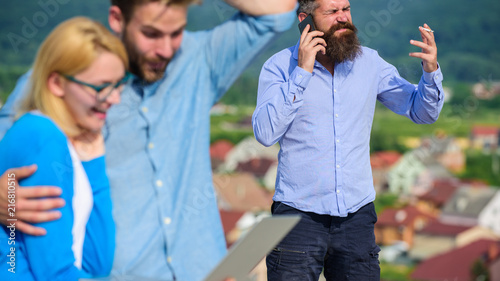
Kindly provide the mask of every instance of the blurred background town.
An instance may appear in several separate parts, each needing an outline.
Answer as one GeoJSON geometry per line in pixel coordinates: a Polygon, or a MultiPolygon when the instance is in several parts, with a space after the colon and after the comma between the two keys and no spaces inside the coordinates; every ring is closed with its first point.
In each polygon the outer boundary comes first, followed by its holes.
{"type": "MultiPolygon", "coordinates": [[[[353,20],[363,45],[376,49],[383,58],[397,67],[401,75],[413,83],[418,83],[422,72],[420,62],[407,56],[409,52],[419,51],[408,43],[410,39],[420,40],[417,27],[426,23],[434,29],[438,50],[438,60],[445,78],[445,105],[438,121],[431,125],[415,125],[410,121],[391,112],[379,104],[376,111],[371,138],[371,161],[377,194],[376,205],[378,216],[375,232],[377,241],[382,249],[380,256],[383,280],[500,280],[500,48],[500,1],[482,0],[473,2],[460,0],[421,1],[403,0],[351,0],[353,20]]],[[[253,63],[211,112],[211,154],[215,186],[228,246],[234,243],[256,222],[269,214],[277,168],[278,145],[266,148],[256,142],[252,132],[251,115],[255,107],[259,71],[265,60],[278,51],[295,44],[299,35],[296,25],[279,37],[253,63]]],[[[0,12],[0,105],[4,103],[19,76],[29,69],[39,44],[55,25],[67,18],[78,15],[90,16],[106,24],[109,1],[89,0],[26,0],[24,1],[2,1],[0,12]]],[[[190,8],[188,30],[206,29],[221,23],[235,12],[221,0],[205,0],[203,5],[190,8]]],[[[254,271],[254,280],[265,280],[265,264],[260,263],[254,271]]]]}

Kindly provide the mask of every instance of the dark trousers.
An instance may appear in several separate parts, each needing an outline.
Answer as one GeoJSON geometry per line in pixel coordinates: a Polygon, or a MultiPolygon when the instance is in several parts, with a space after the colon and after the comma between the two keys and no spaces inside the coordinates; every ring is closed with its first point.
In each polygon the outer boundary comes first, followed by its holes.
{"type": "Polygon", "coordinates": [[[378,259],[379,247],[375,244],[374,225],[377,219],[373,203],[369,203],[357,211],[343,218],[300,211],[280,202],[274,202],[271,210],[274,215],[284,215],[297,214],[302,217],[300,221],[266,258],[268,281],[292,280],[305,281],[317,281],[323,268],[325,277],[329,281],[349,280],[358,281],[380,281],[380,268],[378,259]]]}

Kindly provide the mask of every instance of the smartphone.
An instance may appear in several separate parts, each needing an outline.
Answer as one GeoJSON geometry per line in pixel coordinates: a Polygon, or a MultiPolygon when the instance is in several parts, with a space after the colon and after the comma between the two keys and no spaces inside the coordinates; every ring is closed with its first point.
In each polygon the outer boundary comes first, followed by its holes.
{"type": "Polygon", "coordinates": [[[310,25],[310,29],[309,32],[316,30],[314,25],[312,16],[310,15],[308,15],[303,21],[298,24],[299,29],[300,33],[301,34],[302,34],[304,29],[308,24],[310,25]]]}

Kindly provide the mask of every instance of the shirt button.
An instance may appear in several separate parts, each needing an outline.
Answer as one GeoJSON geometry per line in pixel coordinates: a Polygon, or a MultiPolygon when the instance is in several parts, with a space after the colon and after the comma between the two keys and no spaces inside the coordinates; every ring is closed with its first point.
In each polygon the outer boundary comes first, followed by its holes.
{"type": "Polygon", "coordinates": [[[334,90],[335,94],[337,92],[335,88],[334,90]]]}
{"type": "Polygon", "coordinates": [[[167,217],[165,218],[164,219],[164,224],[168,225],[172,222],[171,218],[167,217]]]}
{"type": "Polygon", "coordinates": [[[170,263],[172,262],[172,258],[170,257],[171,256],[167,257],[167,262],[170,263]]]}
{"type": "Polygon", "coordinates": [[[149,143],[148,146],[149,149],[153,149],[154,148],[154,144],[153,143],[149,143]]]}
{"type": "Polygon", "coordinates": [[[340,168],[340,165],[336,165],[337,168],[340,168]]]}
{"type": "Polygon", "coordinates": [[[142,109],[143,113],[147,113],[148,112],[148,108],[146,107],[142,107],[142,109]]]}
{"type": "Polygon", "coordinates": [[[158,187],[162,187],[163,184],[161,180],[157,180],[156,182],[156,186],[158,187]]]}
{"type": "Polygon", "coordinates": [[[335,141],[338,143],[341,141],[338,139],[335,141]]]}
{"type": "Polygon", "coordinates": [[[335,117],[338,118],[340,116],[337,114],[335,114],[335,117]]]}
{"type": "Polygon", "coordinates": [[[302,75],[298,75],[298,78],[302,78],[302,75]]]}
{"type": "Polygon", "coordinates": [[[340,192],[340,190],[337,190],[336,193],[339,194],[340,192]]]}

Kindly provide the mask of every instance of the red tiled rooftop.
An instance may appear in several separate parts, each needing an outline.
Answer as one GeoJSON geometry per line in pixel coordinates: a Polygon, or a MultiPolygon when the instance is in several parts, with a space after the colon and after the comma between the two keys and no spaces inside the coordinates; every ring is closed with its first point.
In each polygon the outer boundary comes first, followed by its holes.
{"type": "Polygon", "coordinates": [[[372,167],[375,168],[385,168],[390,167],[393,165],[400,159],[401,155],[399,152],[393,151],[383,151],[381,152],[377,152],[371,155],[370,159],[372,167]]]}
{"type": "Polygon", "coordinates": [[[448,199],[451,198],[454,193],[459,186],[460,183],[458,181],[442,180],[440,181],[435,181],[433,188],[426,193],[419,197],[419,199],[432,202],[436,204],[437,206],[441,206],[445,204],[448,199]]]}
{"type": "Polygon", "coordinates": [[[417,217],[424,217],[430,219],[434,218],[433,217],[420,211],[413,206],[408,206],[402,209],[396,209],[390,208],[386,209],[382,212],[378,218],[376,225],[381,226],[391,226],[408,225],[412,224],[417,217]]]}
{"type": "Polygon", "coordinates": [[[234,145],[228,141],[226,140],[220,140],[213,143],[210,147],[210,156],[211,158],[220,160],[224,161],[226,157],[227,154],[233,149],[234,145]]]}
{"type": "Polygon", "coordinates": [[[474,126],[472,129],[472,134],[477,136],[478,135],[496,135],[499,133],[500,129],[499,127],[491,126],[474,126]]]}
{"type": "Polygon", "coordinates": [[[240,174],[222,175],[218,174],[214,174],[213,177],[214,186],[220,203],[224,205],[223,209],[237,211],[254,211],[269,210],[272,203],[272,194],[260,187],[254,176],[247,173],[242,173],[240,174]]]}
{"type": "Polygon", "coordinates": [[[473,263],[481,257],[487,255],[489,248],[498,242],[491,240],[479,240],[461,248],[455,249],[440,255],[435,256],[426,260],[419,264],[411,275],[412,280],[425,281],[443,280],[466,281],[471,280],[471,274],[470,270],[473,263]]]}
{"type": "Polygon", "coordinates": [[[236,169],[237,172],[241,172],[243,173],[245,172],[250,173],[257,177],[264,177],[267,172],[271,166],[272,165],[277,161],[273,159],[261,158],[254,158],[247,161],[238,163],[238,165],[236,169]]]}
{"type": "Polygon", "coordinates": [[[221,210],[219,210],[222,223],[225,236],[228,232],[229,232],[235,228],[236,224],[241,217],[246,213],[242,211],[228,211],[220,209],[221,210]]]}
{"type": "Polygon", "coordinates": [[[470,227],[466,226],[462,226],[445,224],[441,222],[438,220],[433,220],[420,231],[417,233],[422,234],[424,234],[442,236],[450,236],[454,237],[470,228],[470,227]]]}

